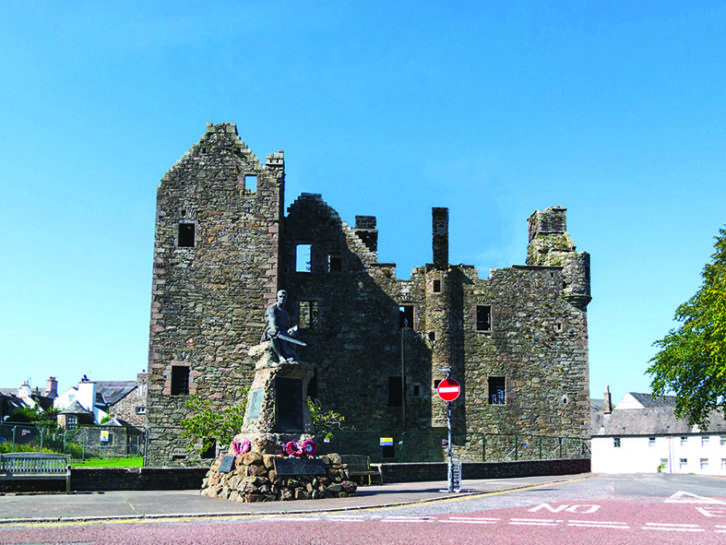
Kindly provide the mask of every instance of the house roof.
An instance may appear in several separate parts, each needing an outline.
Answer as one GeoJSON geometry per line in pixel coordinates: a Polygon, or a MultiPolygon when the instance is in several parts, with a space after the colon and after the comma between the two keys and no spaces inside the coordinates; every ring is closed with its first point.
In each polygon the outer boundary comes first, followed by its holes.
{"type": "Polygon", "coordinates": [[[674,406],[659,406],[639,409],[615,409],[600,429],[593,429],[593,436],[644,435],[650,436],[663,435],[683,435],[697,433],[726,433],[726,422],[722,411],[714,411],[709,418],[709,426],[702,431],[697,426],[691,426],[686,418],[682,419],[675,418],[674,406]]]}
{"type": "Polygon", "coordinates": [[[644,408],[671,407],[675,407],[675,396],[658,396],[654,398],[652,394],[647,393],[627,392],[633,398],[644,408]]]}
{"type": "Polygon", "coordinates": [[[84,408],[78,401],[74,401],[71,405],[61,411],[60,414],[93,414],[92,412],[84,408]]]}
{"type": "Polygon", "coordinates": [[[138,383],[135,381],[96,381],[96,386],[97,398],[101,396],[102,400],[96,399],[108,405],[113,405],[128,395],[132,391],[138,387],[138,383]]]}
{"type": "Polygon", "coordinates": [[[128,432],[140,434],[144,433],[140,429],[126,421],[119,418],[115,417],[102,424],[102,426],[121,427],[126,428],[128,432]]]}

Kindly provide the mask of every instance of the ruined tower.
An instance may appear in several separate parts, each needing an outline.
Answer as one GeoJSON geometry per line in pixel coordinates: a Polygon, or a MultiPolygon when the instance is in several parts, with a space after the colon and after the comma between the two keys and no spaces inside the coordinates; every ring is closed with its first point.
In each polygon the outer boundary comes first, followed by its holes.
{"type": "Polygon", "coordinates": [[[238,401],[240,389],[251,379],[251,363],[247,361],[247,349],[259,340],[265,302],[274,300],[280,273],[279,253],[281,220],[284,197],[284,160],[281,152],[269,155],[263,165],[239,138],[235,124],[210,124],[202,138],[164,175],[158,187],[150,333],[147,418],[149,442],[148,456],[151,462],[186,458],[188,453],[179,439],[178,421],[189,412],[185,403],[190,394],[198,394],[219,407],[238,401]]]}

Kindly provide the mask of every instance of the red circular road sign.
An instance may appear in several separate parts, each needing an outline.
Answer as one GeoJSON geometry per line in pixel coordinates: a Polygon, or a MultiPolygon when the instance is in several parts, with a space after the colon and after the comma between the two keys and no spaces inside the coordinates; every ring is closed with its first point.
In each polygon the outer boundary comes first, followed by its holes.
{"type": "Polygon", "coordinates": [[[439,384],[437,388],[438,396],[443,400],[449,402],[455,400],[460,394],[460,388],[459,384],[456,380],[450,379],[443,379],[439,384]]]}

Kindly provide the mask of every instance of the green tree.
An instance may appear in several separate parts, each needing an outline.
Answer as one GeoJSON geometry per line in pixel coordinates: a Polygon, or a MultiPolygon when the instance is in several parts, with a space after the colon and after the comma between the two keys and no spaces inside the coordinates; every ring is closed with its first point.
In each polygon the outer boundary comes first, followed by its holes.
{"type": "Polygon", "coordinates": [[[344,416],[332,410],[324,411],[319,401],[316,401],[308,396],[307,401],[311,417],[311,423],[316,435],[329,439],[333,437],[333,430],[339,429],[340,430],[346,429],[344,424],[345,420],[344,416]]]}
{"type": "Polygon", "coordinates": [[[195,450],[200,453],[206,451],[216,440],[219,445],[228,445],[240,431],[244,420],[248,388],[246,387],[241,389],[239,394],[240,402],[220,410],[213,408],[210,400],[204,399],[197,395],[193,395],[186,403],[187,407],[192,411],[190,415],[179,422],[183,428],[182,437],[187,441],[186,450],[195,450]]]}
{"type": "Polygon", "coordinates": [[[715,251],[712,255],[712,262],[707,264],[702,273],[703,282],[697,292],[676,310],[675,319],[682,324],[654,343],[660,350],[652,359],[648,371],[652,376],[651,385],[656,396],[671,392],[676,393],[676,416],[689,418],[690,423],[707,429],[709,413],[719,408],[726,413],[726,231],[722,227],[716,237],[715,251]]]}

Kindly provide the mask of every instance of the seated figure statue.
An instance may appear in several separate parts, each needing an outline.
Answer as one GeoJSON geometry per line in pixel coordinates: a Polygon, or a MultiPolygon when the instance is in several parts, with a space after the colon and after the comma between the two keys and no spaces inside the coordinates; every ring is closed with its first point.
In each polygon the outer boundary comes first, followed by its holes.
{"type": "Polygon", "coordinates": [[[297,340],[297,326],[291,328],[291,321],[287,312],[284,308],[287,298],[287,293],[284,289],[277,292],[277,299],[276,303],[268,306],[265,312],[266,327],[261,340],[264,341],[269,340],[273,351],[276,355],[279,363],[292,362],[297,362],[297,356],[291,345],[298,344],[305,346],[305,343],[297,340]]]}

